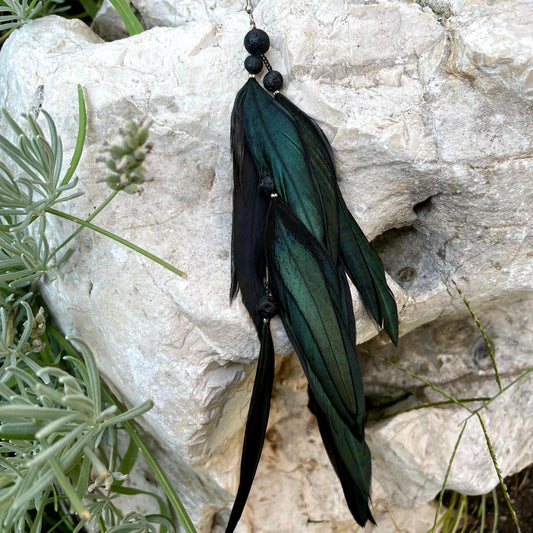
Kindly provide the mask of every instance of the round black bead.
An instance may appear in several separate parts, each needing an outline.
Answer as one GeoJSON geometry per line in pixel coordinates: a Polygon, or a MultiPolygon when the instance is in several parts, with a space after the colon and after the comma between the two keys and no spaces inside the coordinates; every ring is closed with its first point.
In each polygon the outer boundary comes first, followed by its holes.
{"type": "Polygon", "coordinates": [[[246,49],[251,55],[262,54],[266,53],[269,48],[270,44],[270,40],[268,35],[265,31],[255,28],[248,32],[245,36],[244,41],[244,45],[246,49]]]}
{"type": "Polygon", "coordinates": [[[259,188],[261,193],[266,196],[270,197],[275,191],[275,183],[273,178],[271,174],[268,173],[260,177],[259,188]]]}
{"type": "Polygon", "coordinates": [[[263,62],[260,55],[249,55],[245,60],[244,65],[246,70],[251,74],[256,74],[260,73],[263,67],[263,62]]]}
{"type": "Polygon", "coordinates": [[[269,319],[273,317],[277,314],[278,310],[277,304],[272,295],[268,294],[260,298],[257,305],[256,309],[259,315],[263,318],[269,319]]]}
{"type": "Polygon", "coordinates": [[[264,76],[263,81],[264,86],[268,91],[273,92],[281,90],[283,86],[283,78],[281,74],[277,71],[270,71],[264,76]]]}

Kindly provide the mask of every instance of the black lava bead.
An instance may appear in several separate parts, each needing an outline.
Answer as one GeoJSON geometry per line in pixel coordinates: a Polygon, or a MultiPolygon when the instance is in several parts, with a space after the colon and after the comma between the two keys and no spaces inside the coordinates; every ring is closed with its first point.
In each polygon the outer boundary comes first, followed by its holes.
{"type": "Polygon", "coordinates": [[[275,183],[273,178],[271,174],[268,173],[260,177],[259,188],[261,193],[266,196],[270,197],[275,191],[275,183]]]}
{"type": "Polygon", "coordinates": [[[263,67],[263,61],[259,55],[249,55],[245,60],[244,65],[246,70],[251,74],[256,74],[260,73],[263,67]]]}
{"type": "Polygon", "coordinates": [[[260,298],[258,302],[256,310],[261,317],[269,319],[275,316],[278,311],[278,307],[272,295],[266,295],[260,298]]]}
{"type": "Polygon", "coordinates": [[[248,32],[245,36],[244,41],[244,45],[246,49],[251,55],[262,54],[266,53],[269,48],[270,44],[270,40],[268,35],[265,31],[255,28],[248,32]]]}
{"type": "Polygon", "coordinates": [[[273,92],[281,90],[283,86],[283,78],[281,74],[277,71],[270,71],[264,76],[263,81],[264,86],[268,91],[273,92]]]}

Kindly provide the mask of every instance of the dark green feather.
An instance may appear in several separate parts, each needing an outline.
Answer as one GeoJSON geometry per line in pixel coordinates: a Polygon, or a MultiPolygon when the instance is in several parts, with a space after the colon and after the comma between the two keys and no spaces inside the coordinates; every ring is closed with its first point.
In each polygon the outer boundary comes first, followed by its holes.
{"type": "Polygon", "coordinates": [[[326,449],[341,481],[349,507],[357,522],[363,526],[369,520],[373,521],[368,505],[371,479],[371,462],[369,449],[364,441],[364,419],[365,399],[351,331],[353,326],[347,314],[343,278],[324,249],[282,200],[274,198],[269,208],[265,229],[267,264],[273,291],[280,304],[280,314],[288,335],[298,355],[309,382],[311,407],[317,418],[326,449]]]}
{"type": "Polygon", "coordinates": [[[379,326],[383,326],[393,343],[397,346],[398,340],[398,316],[396,302],[386,280],[383,263],[346,207],[344,200],[340,196],[339,201],[340,235],[340,247],[341,259],[348,274],[358,289],[367,307],[374,317],[379,326]],[[369,302],[375,299],[376,296],[380,304],[378,308],[371,308],[369,302]],[[369,272],[371,277],[371,284],[367,281],[369,272]]]}
{"type": "Polygon", "coordinates": [[[338,187],[332,151],[325,135],[318,125],[306,114],[281,94],[277,94],[276,99],[293,117],[293,123],[298,131],[306,150],[312,155],[317,166],[328,166],[330,172],[326,174],[335,190],[335,205],[338,210],[339,234],[342,261],[349,275],[361,296],[366,307],[379,326],[383,326],[392,341],[396,346],[398,339],[398,320],[396,304],[394,297],[387,284],[383,265],[381,260],[375,252],[358,225],[348,210],[338,187]]]}
{"type": "Polygon", "coordinates": [[[333,188],[329,185],[330,179],[327,175],[329,164],[318,164],[304,144],[290,114],[251,78],[245,86],[242,99],[239,103],[238,112],[246,132],[246,139],[259,174],[269,173],[273,176],[277,191],[317,240],[326,246],[335,259],[338,252],[338,215],[333,188]]]}
{"type": "Polygon", "coordinates": [[[342,297],[341,284],[337,269],[324,249],[284,202],[280,199],[274,199],[270,205],[265,229],[267,262],[271,286],[280,308],[280,314],[288,335],[307,373],[311,387],[318,399],[327,397],[347,425],[358,433],[362,433],[365,402],[355,348],[344,312],[345,302],[342,297]]]}
{"type": "Polygon", "coordinates": [[[311,391],[309,388],[309,408],[316,417],[323,442],[333,467],[341,483],[347,504],[353,516],[361,527],[364,527],[367,521],[375,523],[369,508],[368,502],[370,497],[369,491],[371,479],[371,467],[370,452],[364,440],[347,431],[343,422],[329,406],[329,411],[326,415],[311,391]]]}

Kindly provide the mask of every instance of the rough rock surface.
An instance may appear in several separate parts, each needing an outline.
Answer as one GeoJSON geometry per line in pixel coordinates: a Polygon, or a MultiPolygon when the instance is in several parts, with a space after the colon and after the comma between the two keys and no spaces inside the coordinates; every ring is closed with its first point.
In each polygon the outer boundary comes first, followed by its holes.
{"type": "MultiPolygon", "coordinates": [[[[498,391],[484,343],[450,280],[455,280],[476,308],[493,344],[504,387],[531,365],[533,291],[531,213],[533,198],[533,39],[533,4],[529,1],[436,0],[363,2],[263,0],[255,12],[258,25],[270,31],[270,62],[285,75],[287,96],[320,120],[336,151],[341,187],[351,209],[382,254],[401,308],[401,339],[398,351],[374,341],[367,350],[413,371],[459,399],[492,395],[498,391]]],[[[123,195],[95,221],[163,257],[189,273],[185,281],[99,235],[84,232],[76,242],[74,255],[55,282],[44,285],[45,296],[66,332],[79,334],[95,349],[102,372],[131,404],[151,395],[157,405],[145,418],[146,429],[159,443],[188,508],[205,533],[216,529],[228,513],[219,511],[235,489],[241,434],[258,347],[241,304],[228,305],[231,184],[228,124],[234,95],[244,82],[242,39],[248,19],[235,2],[213,4],[205,13],[192,1],[178,3],[185,15],[138,9],[157,24],[179,28],[155,28],[132,38],[106,43],[81,23],[52,17],[26,25],[11,36],[0,52],[0,102],[14,115],[46,109],[55,119],[64,142],[66,163],[75,144],[77,83],[84,87],[89,112],[87,146],[77,174],[86,193],[69,209],[86,216],[106,196],[105,169],[97,160],[128,117],[151,117],[154,148],[147,165],[153,178],[139,198],[123,195]]],[[[353,524],[306,405],[305,382],[281,327],[276,327],[276,347],[280,357],[268,443],[241,531],[314,533],[341,530],[353,524]]],[[[447,405],[416,410],[368,422],[368,438],[374,458],[374,501],[380,525],[376,532],[394,531],[384,506],[411,532],[426,531],[432,522],[432,500],[440,488],[466,411],[447,405]],[[408,518],[400,508],[422,507],[408,518]]],[[[527,377],[481,411],[503,473],[508,475],[533,461],[531,379],[527,377]]],[[[487,492],[497,481],[478,422],[472,418],[464,434],[449,477],[449,487],[469,493],[487,492]]],[[[401,400],[391,411],[444,400],[437,392],[392,367],[363,356],[366,386],[374,402],[385,399],[401,400]]],[[[377,332],[356,301],[359,341],[369,340],[377,332]]],[[[69,224],[52,220],[56,243],[71,231],[69,224]]]]}

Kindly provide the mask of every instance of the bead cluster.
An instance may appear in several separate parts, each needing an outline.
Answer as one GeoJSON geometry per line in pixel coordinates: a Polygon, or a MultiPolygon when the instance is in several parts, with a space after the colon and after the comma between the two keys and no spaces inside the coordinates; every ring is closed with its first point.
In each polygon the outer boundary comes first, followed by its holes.
{"type": "MultiPolygon", "coordinates": [[[[264,31],[254,27],[245,35],[244,42],[244,46],[250,55],[245,59],[244,64],[245,68],[250,74],[254,76],[262,71],[264,65],[268,71],[263,80],[264,87],[269,91],[274,93],[280,90],[283,85],[283,77],[278,71],[274,71],[265,55],[270,46],[270,40],[268,34],[264,31]]],[[[262,318],[264,323],[268,323],[272,317],[276,315],[278,311],[278,306],[267,281],[266,279],[264,284],[265,294],[258,300],[256,311],[262,318]]],[[[271,199],[277,197],[273,176],[268,172],[261,176],[259,187],[262,194],[271,199]]]]}
{"type": "Polygon", "coordinates": [[[270,46],[270,40],[268,34],[261,29],[253,28],[246,35],[244,39],[244,46],[250,55],[245,60],[244,64],[245,68],[252,76],[260,73],[264,64],[269,72],[263,78],[264,88],[271,92],[279,91],[283,86],[283,78],[280,72],[273,70],[264,54],[267,52],[270,46]]]}

